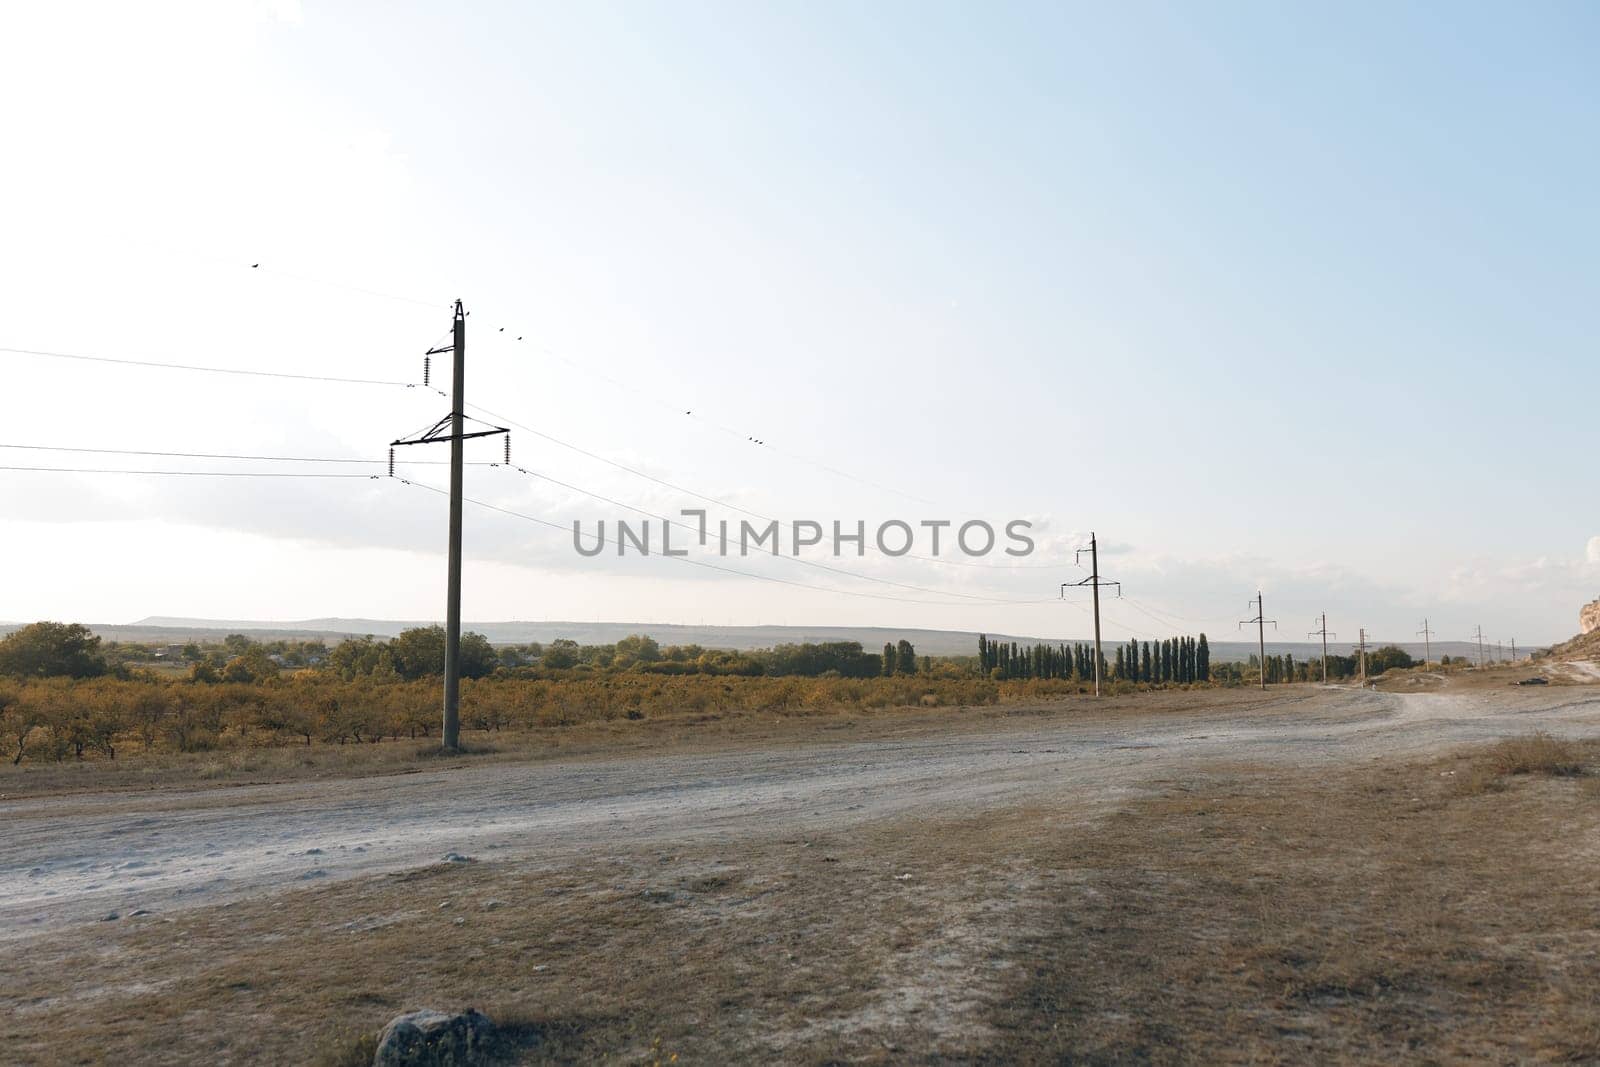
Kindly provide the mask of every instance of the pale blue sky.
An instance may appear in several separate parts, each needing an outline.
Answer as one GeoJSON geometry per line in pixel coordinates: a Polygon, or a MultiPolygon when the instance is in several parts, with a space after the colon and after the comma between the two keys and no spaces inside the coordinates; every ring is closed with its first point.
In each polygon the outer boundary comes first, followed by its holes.
{"type": "MultiPolygon", "coordinates": [[[[1289,636],[1324,609],[1335,627],[1409,638],[1426,614],[1449,638],[1484,629],[1526,643],[1569,635],[1579,603],[1600,593],[1594,505],[1596,295],[1600,13],[1591,5],[565,5],[227,4],[67,5],[4,12],[5,139],[32,162],[0,176],[17,219],[0,264],[9,299],[0,345],[403,378],[449,324],[437,311],[283,277],[295,274],[440,301],[461,295],[474,310],[470,389],[484,405],[656,476],[787,519],[1030,517],[1048,528],[1051,569],[988,570],[869,559],[853,567],[890,581],[1018,599],[1047,596],[1078,573],[1061,551],[1092,527],[1114,548],[1105,562],[1143,607],[1229,627],[1259,583],[1289,636]],[[915,504],[786,458],[803,454],[939,505],[915,504]],[[679,414],[683,408],[771,442],[762,450],[679,414]],[[573,362],[634,385],[623,392],[573,362]]],[[[0,543],[43,560],[13,584],[0,617],[437,615],[441,513],[436,499],[386,483],[245,485],[0,472],[0,543]],[[102,554],[106,545],[178,564],[153,570],[102,554]]],[[[368,454],[442,410],[436,399],[82,367],[7,355],[6,440],[130,448],[368,454]]],[[[794,590],[651,561],[597,566],[525,523],[473,515],[467,616],[950,626],[1074,636],[1086,620],[1061,605],[933,607],[794,590]]],[[[653,509],[696,502],[524,435],[517,456],[535,470],[653,509]]],[[[567,492],[474,472],[480,496],[558,521],[618,514],[567,492]]],[[[808,582],[884,590],[765,562],[752,568],[808,582]]],[[[1119,605],[1110,632],[1169,630],[1119,605]]]]}

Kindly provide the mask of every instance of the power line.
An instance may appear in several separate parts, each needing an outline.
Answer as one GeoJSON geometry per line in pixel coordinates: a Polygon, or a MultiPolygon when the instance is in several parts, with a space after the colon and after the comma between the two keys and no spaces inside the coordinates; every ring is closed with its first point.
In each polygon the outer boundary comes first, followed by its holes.
{"type": "Polygon", "coordinates": [[[1200,618],[1187,616],[1155,608],[1134,598],[1123,597],[1123,601],[1159,621],[1165,621],[1169,624],[1174,622],[1201,625],[1231,621],[1228,617],[1212,617],[1200,618]]]}
{"type": "MultiPolygon", "coordinates": [[[[688,488],[638,469],[529,426],[501,413],[490,410],[480,405],[470,403],[465,406],[500,422],[631,475],[694,498],[767,523],[775,523],[792,533],[794,524],[688,488]]],[[[947,559],[940,557],[907,553],[900,557],[938,564],[986,569],[1060,569],[1057,564],[1033,564],[985,563],[947,559]]]]}
{"type": "MultiPolygon", "coordinates": [[[[1034,601],[1020,601],[931,588],[891,580],[821,563],[817,561],[773,552],[774,558],[857,579],[909,590],[994,604],[1029,603],[1034,601]]],[[[686,524],[640,507],[634,506],[513,464],[509,468],[530,477],[541,479],[590,497],[660,521],[667,526],[680,528],[692,534],[694,530],[686,524]]],[[[726,543],[726,536],[722,535],[719,539],[726,543]]],[[[777,524],[779,520],[771,519],[770,523],[777,524]]]]}
{"type": "MultiPolygon", "coordinates": [[[[933,601],[899,597],[861,591],[818,586],[775,576],[740,570],[689,557],[658,555],[651,558],[667,558],[677,562],[743,577],[821,592],[902,603],[947,607],[959,607],[964,605],[947,601],[933,601]]],[[[540,525],[565,533],[568,528],[559,523],[465,496],[463,500],[481,508],[540,525]]],[[[409,479],[395,478],[403,484],[426,490],[439,495],[449,495],[446,490],[409,479]]],[[[1050,599],[1035,601],[1005,601],[1000,603],[1010,605],[1019,605],[1050,603],[1050,599]]],[[[600,542],[610,546],[617,546],[621,543],[613,538],[599,537],[600,542]]]]}
{"type": "MultiPolygon", "coordinates": [[[[67,360],[84,361],[143,368],[334,383],[419,388],[417,383],[392,380],[319,375],[108,357],[83,354],[0,346],[0,352],[67,360]]],[[[792,533],[792,524],[666,480],[528,426],[475,404],[465,404],[470,408],[562,447],[627,473],[711,504],[767,522],[775,522],[792,533]]],[[[1055,569],[1055,564],[1023,563],[986,563],[907,553],[903,557],[941,565],[1000,570],[1055,569]]],[[[296,457],[281,457],[285,461],[301,461],[296,457]]],[[[444,391],[426,385],[442,395],[444,391]]],[[[217,456],[216,458],[255,458],[217,456]]],[[[204,456],[184,458],[214,458],[204,456]]],[[[355,462],[384,462],[360,460],[355,462]]]]}
{"type": "Polygon", "coordinates": [[[346,479],[379,480],[381,476],[376,474],[317,472],[220,471],[161,470],[0,465],[0,471],[143,475],[154,476],[291,478],[346,479]]]}
{"type": "Polygon", "coordinates": [[[253,272],[272,275],[304,283],[340,289],[374,297],[426,307],[436,310],[449,309],[449,303],[392,293],[366,287],[303,275],[265,266],[260,261],[249,264],[236,264],[253,272]]]}
{"type": "Polygon", "coordinates": [[[116,358],[84,354],[11,347],[0,347],[0,352],[46,358],[148,368],[231,375],[394,387],[417,388],[416,383],[393,380],[317,375],[255,369],[233,368],[157,361],[116,358]]]}
{"type": "MultiPolygon", "coordinates": [[[[260,455],[255,454],[119,449],[0,443],[0,449],[17,449],[110,455],[153,456],[173,458],[222,459],[245,461],[290,462],[326,464],[383,465],[386,461],[357,458],[260,455]]],[[[1035,602],[930,588],[865,574],[797,557],[778,555],[781,559],[844,576],[938,596],[967,599],[986,604],[1010,604],[1035,602]]],[[[686,524],[523,467],[495,462],[479,462],[470,465],[485,467],[504,467],[530,477],[540,479],[603,502],[641,514],[692,533],[692,528],[686,524]]],[[[45,471],[55,470],[111,473],[110,469],[33,467],[3,467],[2,469],[45,471]]],[[[440,465],[449,461],[396,461],[425,465],[440,465]]],[[[212,472],[185,472],[171,471],[175,475],[201,476],[212,472]]],[[[367,475],[344,475],[353,478],[372,477],[367,475]]],[[[236,476],[263,472],[239,472],[236,476]]]]}
{"type": "MultiPolygon", "coordinates": [[[[264,455],[233,453],[197,452],[99,448],[51,445],[34,445],[15,443],[0,443],[0,449],[42,451],[105,455],[150,456],[173,458],[221,459],[249,461],[368,465],[382,465],[387,462],[382,459],[264,455]]],[[[441,465],[448,461],[411,460],[402,462],[414,465],[441,465]]],[[[501,466],[497,463],[481,461],[467,464],[473,466],[501,466]]]]}
{"type": "MultiPolygon", "coordinates": [[[[531,346],[539,353],[590,376],[606,382],[622,390],[636,395],[658,407],[684,416],[735,439],[768,450],[793,461],[809,465],[830,474],[847,479],[876,490],[893,494],[918,503],[939,506],[933,502],[891,486],[887,486],[834,467],[811,457],[786,451],[768,443],[762,435],[750,433],[726,426],[697,413],[694,408],[666,401],[654,394],[618,379],[579,360],[571,359],[544,346],[535,344],[531,346]]],[[[513,334],[514,343],[523,343],[525,334],[513,334]]],[[[507,332],[505,327],[499,327],[498,334],[507,332]]]]}

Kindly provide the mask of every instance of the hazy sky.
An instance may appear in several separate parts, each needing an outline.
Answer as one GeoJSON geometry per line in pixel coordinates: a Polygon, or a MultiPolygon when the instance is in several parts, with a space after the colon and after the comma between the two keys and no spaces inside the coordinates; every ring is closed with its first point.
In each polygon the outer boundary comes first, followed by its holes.
{"type": "MultiPolygon", "coordinates": [[[[1089,631],[1082,605],[1052,601],[1061,582],[1080,580],[1070,549],[1092,528],[1129,599],[1108,604],[1107,634],[1229,633],[1258,586],[1290,638],[1325,610],[1333,630],[1409,639],[1427,616],[1442,638],[1562,639],[1600,587],[1596,505],[1600,208],[1600,10],[1589,4],[569,4],[203,3],[9,4],[0,9],[3,347],[410,382],[448,330],[451,299],[470,308],[468,398],[543,434],[513,433],[515,460],[539,474],[655,512],[706,504],[592,457],[782,520],[1033,520],[1041,550],[1022,567],[942,565],[869,553],[835,574],[766,558],[723,562],[810,589],[650,559],[579,558],[568,534],[469,506],[465,617],[929,626],[1077,637],[1089,631]]],[[[0,471],[0,619],[439,617],[443,598],[444,498],[388,479],[202,478],[0,471]]],[[[415,389],[137,369],[3,352],[2,445],[385,459],[387,442],[446,413],[441,396],[415,389]]],[[[487,466],[468,470],[470,496],[563,525],[636,516],[562,486],[487,466]]],[[[1,449],[4,465],[382,474],[382,468],[1,449]]],[[[402,468],[442,487],[443,467],[402,468]]]]}

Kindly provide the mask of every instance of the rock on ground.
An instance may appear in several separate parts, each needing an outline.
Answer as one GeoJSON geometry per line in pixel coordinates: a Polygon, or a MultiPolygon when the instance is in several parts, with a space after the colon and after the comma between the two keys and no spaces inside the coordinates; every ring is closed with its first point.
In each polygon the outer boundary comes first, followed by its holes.
{"type": "Polygon", "coordinates": [[[423,1010],[401,1015],[390,1021],[380,1035],[374,1059],[374,1067],[465,1067],[491,1062],[495,1032],[494,1023],[485,1014],[472,1009],[457,1013],[423,1010]]]}

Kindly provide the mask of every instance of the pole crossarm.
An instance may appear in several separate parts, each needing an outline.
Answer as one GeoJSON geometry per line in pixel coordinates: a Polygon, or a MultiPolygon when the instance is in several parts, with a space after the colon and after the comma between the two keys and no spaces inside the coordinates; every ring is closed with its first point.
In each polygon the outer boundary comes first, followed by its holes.
{"type": "Polygon", "coordinates": [[[488,429],[469,432],[453,433],[449,431],[457,415],[452,413],[443,417],[430,428],[412,437],[398,439],[391,442],[389,447],[394,447],[447,442],[493,436],[501,434],[510,435],[510,428],[493,426],[485,423],[488,429]]]}

